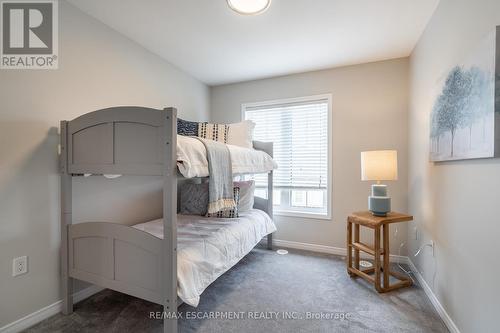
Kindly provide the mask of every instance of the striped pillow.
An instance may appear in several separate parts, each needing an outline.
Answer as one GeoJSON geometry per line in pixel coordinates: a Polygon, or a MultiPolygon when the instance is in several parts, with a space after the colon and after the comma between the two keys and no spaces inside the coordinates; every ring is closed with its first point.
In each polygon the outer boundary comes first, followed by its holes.
{"type": "Polygon", "coordinates": [[[208,139],[224,143],[228,143],[228,139],[229,125],[225,124],[213,124],[204,122],[198,124],[198,134],[197,136],[201,138],[208,139]]]}

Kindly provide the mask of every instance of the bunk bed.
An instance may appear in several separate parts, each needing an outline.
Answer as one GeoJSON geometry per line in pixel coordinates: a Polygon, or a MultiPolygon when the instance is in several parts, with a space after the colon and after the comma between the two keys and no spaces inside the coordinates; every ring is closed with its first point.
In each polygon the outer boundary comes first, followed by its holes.
{"type": "MultiPolygon", "coordinates": [[[[96,111],[83,115],[71,121],[60,121],[61,222],[61,253],[63,313],[68,314],[73,311],[72,292],[73,278],[124,293],[163,305],[166,315],[164,319],[164,332],[177,332],[177,322],[174,314],[182,301],[178,296],[178,240],[177,229],[208,222],[182,216],[177,216],[178,209],[177,194],[178,189],[177,112],[174,107],[161,110],[139,107],[116,107],[96,111]],[[87,175],[140,175],[161,176],[163,180],[163,218],[131,226],[118,223],[98,222],[88,222],[72,224],[72,177],[87,175]]],[[[272,205],[273,168],[269,168],[268,175],[268,199],[255,197],[254,211],[242,216],[242,223],[237,224],[239,228],[256,228],[252,220],[259,216],[261,221],[271,220],[272,227],[261,226],[260,231],[252,230],[254,235],[267,237],[267,248],[272,249],[273,216],[272,205]]],[[[273,144],[253,141],[255,151],[273,156],[273,144]]],[[[226,263],[221,270],[211,275],[215,279],[247,253],[240,253],[232,257],[233,262],[226,263]]],[[[220,218],[211,226],[228,224],[220,218]]],[[[195,298],[190,300],[186,303],[198,303],[195,298]]],[[[198,290],[204,288],[197,285],[198,290]]]]}

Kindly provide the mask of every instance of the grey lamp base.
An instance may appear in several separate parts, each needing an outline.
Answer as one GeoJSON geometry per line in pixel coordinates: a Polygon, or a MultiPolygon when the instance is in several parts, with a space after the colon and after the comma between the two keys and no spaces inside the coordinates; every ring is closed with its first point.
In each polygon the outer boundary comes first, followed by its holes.
{"type": "Polygon", "coordinates": [[[375,184],[372,187],[372,191],[371,196],[368,197],[368,206],[373,215],[383,217],[387,216],[387,213],[391,211],[391,198],[387,196],[387,185],[375,184]]]}

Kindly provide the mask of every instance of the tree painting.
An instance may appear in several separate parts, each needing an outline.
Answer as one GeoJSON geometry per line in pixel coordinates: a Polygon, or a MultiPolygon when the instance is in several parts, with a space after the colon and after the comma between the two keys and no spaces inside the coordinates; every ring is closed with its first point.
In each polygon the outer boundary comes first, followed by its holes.
{"type": "Polygon", "coordinates": [[[451,69],[442,83],[442,88],[436,98],[431,113],[430,140],[430,157],[432,161],[440,161],[475,158],[494,157],[495,129],[495,101],[500,95],[499,72],[495,73],[495,52],[498,58],[500,51],[490,49],[496,43],[491,43],[491,39],[486,43],[487,47],[477,51],[473,60],[466,65],[458,65],[451,69]]]}

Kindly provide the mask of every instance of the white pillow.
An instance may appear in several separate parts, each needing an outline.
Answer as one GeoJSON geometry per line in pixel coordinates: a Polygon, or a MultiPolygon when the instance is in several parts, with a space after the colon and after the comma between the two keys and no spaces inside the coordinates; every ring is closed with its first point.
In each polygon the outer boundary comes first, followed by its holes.
{"type": "Polygon", "coordinates": [[[233,184],[234,186],[240,188],[239,193],[238,212],[244,212],[248,211],[252,209],[254,205],[254,199],[255,183],[253,179],[248,181],[235,181],[233,184]]]}
{"type": "Polygon", "coordinates": [[[228,144],[239,146],[247,148],[253,148],[253,136],[255,124],[252,120],[246,120],[238,123],[228,124],[229,128],[228,132],[227,143],[228,144]]]}

